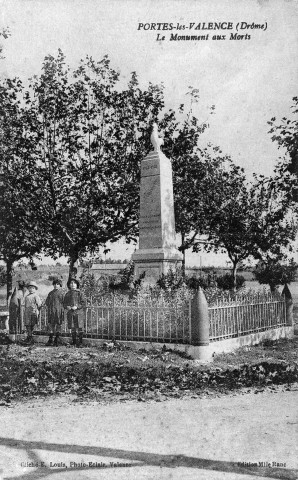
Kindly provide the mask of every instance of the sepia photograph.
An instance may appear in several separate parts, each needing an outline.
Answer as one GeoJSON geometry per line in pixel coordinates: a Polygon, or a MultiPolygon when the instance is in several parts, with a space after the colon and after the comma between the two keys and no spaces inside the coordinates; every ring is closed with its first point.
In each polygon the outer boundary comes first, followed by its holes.
{"type": "Polygon", "coordinates": [[[0,1],[0,480],[116,480],[211,480],[298,479],[298,65],[298,0],[11,0],[0,1]]]}

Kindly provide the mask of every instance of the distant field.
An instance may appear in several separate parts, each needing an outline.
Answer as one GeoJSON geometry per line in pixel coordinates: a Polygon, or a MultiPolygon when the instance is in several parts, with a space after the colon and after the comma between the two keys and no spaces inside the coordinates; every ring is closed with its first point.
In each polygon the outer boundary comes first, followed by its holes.
{"type": "MultiPolygon", "coordinates": [[[[65,285],[67,281],[68,275],[68,266],[61,266],[45,267],[43,266],[38,268],[35,272],[30,269],[26,270],[20,269],[21,270],[16,270],[13,281],[13,289],[19,280],[23,280],[26,282],[30,281],[35,281],[39,287],[38,292],[42,299],[46,297],[51,289],[52,291],[52,280],[48,280],[50,276],[56,276],[62,278],[63,284],[65,285]]],[[[5,304],[6,300],[6,286],[0,287],[0,304],[5,304]]]]}

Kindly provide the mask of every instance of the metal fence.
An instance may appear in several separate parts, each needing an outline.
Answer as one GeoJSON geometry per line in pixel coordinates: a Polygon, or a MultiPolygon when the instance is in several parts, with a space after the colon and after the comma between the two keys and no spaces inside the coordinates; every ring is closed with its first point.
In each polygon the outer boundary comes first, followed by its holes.
{"type": "MultiPolygon", "coordinates": [[[[190,304],[188,303],[181,305],[171,305],[163,299],[155,300],[134,301],[119,297],[115,297],[110,299],[103,299],[93,305],[91,298],[84,313],[84,338],[102,339],[129,340],[154,342],[171,343],[190,343],[190,304]]],[[[47,312],[45,307],[42,307],[38,326],[37,330],[43,333],[46,331],[47,319],[47,312]]],[[[62,325],[62,332],[68,334],[67,323],[65,320],[62,325]]]]}
{"type": "MultiPolygon", "coordinates": [[[[138,301],[116,296],[93,304],[91,298],[84,312],[84,338],[144,341],[151,342],[192,344],[191,329],[192,322],[198,322],[197,318],[191,318],[191,300],[180,304],[171,304],[163,299],[138,301]]],[[[215,304],[208,307],[209,325],[209,340],[213,342],[263,331],[287,325],[286,314],[286,303],[284,297],[267,294],[257,294],[249,296],[245,295],[234,298],[229,297],[219,301],[215,304]]],[[[42,307],[38,325],[36,329],[39,333],[45,334],[47,330],[47,313],[46,308],[42,307]]],[[[62,333],[70,335],[66,320],[62,325],[62,333]]]]}
{"type": "Polygon", "coordinates": [[[269,294],[258,294],[247,296],[238,296],[233,300],[230,298],[217,302],[217,304],[208,308],[209,314],[209,333],[210,341],[216,341],[246,335],[284,326],[287,324],[286,315],[286,307],[285,298],[278,295],[273,295],[269,294]]]}

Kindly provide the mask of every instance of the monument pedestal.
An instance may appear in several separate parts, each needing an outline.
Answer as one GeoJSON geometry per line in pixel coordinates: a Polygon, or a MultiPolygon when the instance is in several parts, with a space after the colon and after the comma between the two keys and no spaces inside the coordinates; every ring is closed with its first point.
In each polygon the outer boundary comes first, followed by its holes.
{"type": "Polygon", "coordinates": [[[162,274],[166,274],[169,269],[174,270],[177,266],[181,266],[182,257],[179,251],[169,251],[161,249],[152,249],[142,250],[138,249],[133,255],[132,258],[135,264],[135,277],[139,278],[141,274],[146,273],[146,275],[144,279],[144,283],[148,283],[153,284],[160,278],[162,274]]]}
{"type": "Polygon", "coordinates": [[[171,162],[158,148],[154,152],[150,152],[141,164],[140,208],[139,235],[139,249],[131,256],[135,264],[135,275],[137,279],[144,271],[146,274],[144,281],[146,283],[156,283],[160,276],[165,273],[171,268],[175,269],[177,265],[181,266],[182,254],[177,250],[176,239],[174,211],[172,168],[171,162]]]}

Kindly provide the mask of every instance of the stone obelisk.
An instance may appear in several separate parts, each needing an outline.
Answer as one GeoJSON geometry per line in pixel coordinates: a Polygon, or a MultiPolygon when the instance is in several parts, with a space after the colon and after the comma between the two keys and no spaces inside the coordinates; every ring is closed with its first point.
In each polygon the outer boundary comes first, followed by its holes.
{"type": "Polygon", "coordinates": [[[140,208],[139,229],[139,247],[131,257],[135,264],[135,277],[137,278],[145,271],[145,283],[156,283],[160,276],[168,271],[170,267],[174,269],[177,265],[181,266],[182,256],[177,248],[175,226],[172,171],[171,161],[164,155],[160,148],[163,142],[158,136],[157,124],[154,124],[151,138],[151,142],[155,150],[149,153],[141,162],[140,208]]]}

